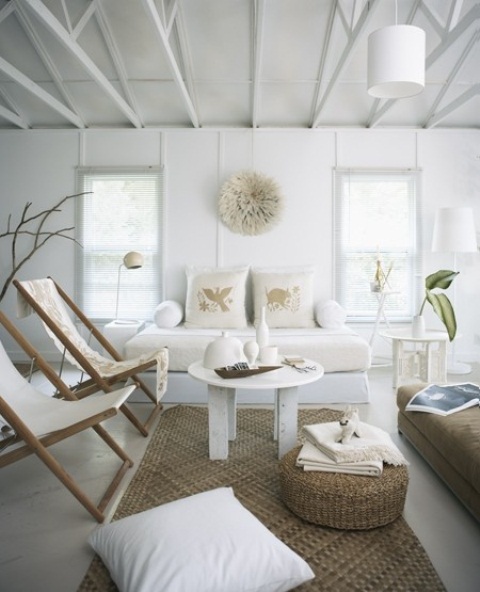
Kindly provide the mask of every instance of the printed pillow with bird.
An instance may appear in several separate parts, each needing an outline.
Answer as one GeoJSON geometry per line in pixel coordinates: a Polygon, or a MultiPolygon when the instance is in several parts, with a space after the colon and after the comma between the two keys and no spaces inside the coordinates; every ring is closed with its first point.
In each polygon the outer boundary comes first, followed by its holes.
{"type": "Polygon", "coordinates": [[[245,328],[247,324],[245,305],[246,284],[248,273],[248,267],[222,268],[194,267],[187,266],[186,270],[187,284],[187,291],[185,311],[185,328],[245,328]]]}

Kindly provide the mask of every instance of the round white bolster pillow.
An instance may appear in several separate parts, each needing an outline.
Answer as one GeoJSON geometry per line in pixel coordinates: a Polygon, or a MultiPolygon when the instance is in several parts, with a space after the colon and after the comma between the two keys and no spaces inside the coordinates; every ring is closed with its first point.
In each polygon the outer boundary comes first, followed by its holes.
{"type": "Polygon", "coordinates": [[[335,300],[327,300],[317,304],[315,308],[315,317],[319,325],[324,328],[334,329],[342,327],[345,323],[347,318],[346,310],[335,300]]]}
{"type": "Polygon", "coordinates": [[[182,321],[184,312],[181,304],[172,300],[167,300],[160,303],[155,310],[153,317],[154,321],[159,328],[171,328],[177,326],[182,321]]]}

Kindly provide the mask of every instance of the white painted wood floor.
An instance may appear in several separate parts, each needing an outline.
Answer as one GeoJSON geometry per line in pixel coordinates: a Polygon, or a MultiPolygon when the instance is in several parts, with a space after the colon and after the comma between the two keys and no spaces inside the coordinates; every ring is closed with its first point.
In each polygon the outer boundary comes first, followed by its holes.
{"type": "MultiPolygon", "coordinates": [[[[8,592],[76,592],[93,556],[86,542],[87,536],[96,526],[96,522],[73,497],[36,458],[30,457],[0,471],[0,591],[8,592]]],[[[470,515],[413,449],[397,434],[395,396],[391,384],[391,368],[372,368],[369,374],[371,387],[371,403],[360,406],[361,418],[388,431],[410,462],[410,481],[405,511],[405,517],[426,549],[449,592],[478,592],[480,588],[480,524],[470,515]]],[[[105,472],[113,474],[113,457],[94,432],[80,434],[56,446],[55,453],[95,500],[105,472]]],[[[148,443],[121,414],[107,423],[108,430],[136,461],[141,458],[148,443]]],[[[474,373],[463,377],[450,377],[451,382],[469,381],[480,382],[480,373],[477,367],[474,373]]],[[[142,412],[142,404],[135,404],[138,413],[142,412]]],[[[114,501],[110,509],[110,516],[115,511],[114,501]]]]}

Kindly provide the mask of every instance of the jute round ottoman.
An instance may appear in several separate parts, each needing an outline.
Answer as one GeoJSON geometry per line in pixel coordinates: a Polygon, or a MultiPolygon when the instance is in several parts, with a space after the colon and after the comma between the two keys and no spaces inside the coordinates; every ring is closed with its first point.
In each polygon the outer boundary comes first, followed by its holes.
{"type": "Polygon", "coordinates": [[[305,471],[295,463],[301,447],[296,447],[285,455],[279,463],[280,483],[283,502],[291,511],[308,522],[340,529],[370,529],[388,524],[401,515],[404,507],[408,483],[408,472],[405,466],[385,465],[382,475],[378,477],[363,476],[313,471],[305,471]]]}

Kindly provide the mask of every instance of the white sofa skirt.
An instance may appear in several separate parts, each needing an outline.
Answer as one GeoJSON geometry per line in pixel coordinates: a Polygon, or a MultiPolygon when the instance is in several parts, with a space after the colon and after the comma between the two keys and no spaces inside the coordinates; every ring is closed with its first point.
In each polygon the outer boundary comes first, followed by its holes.
{"type": "MultiPolygon", "coordinates": [[[[366,371],[358,371],[356,372],[341,372],[327,373],[319,380],[313,383],[298,387],[299,404],[360,404],[369,402],[369,388],[368,375],[366,371]]],[[[167,391],[162,400],[166,404],[206,404],[208,398],[207,385],[192,378],[185,372],[169,372],[167,391]]],[[[239,389],[237,393],[237,403],[248,405],[273,405],[274,399],[274,390],[249,390],[239,389]]],[[[155,386],[155,372],[145,372],[141,376],[148,386],[154,390],[155,386]]],[[[129,400],[136,401],[135,392],[129,400]]],[[[145,397],[143,396],[137,400],[145,402],[145,397]]]]}

